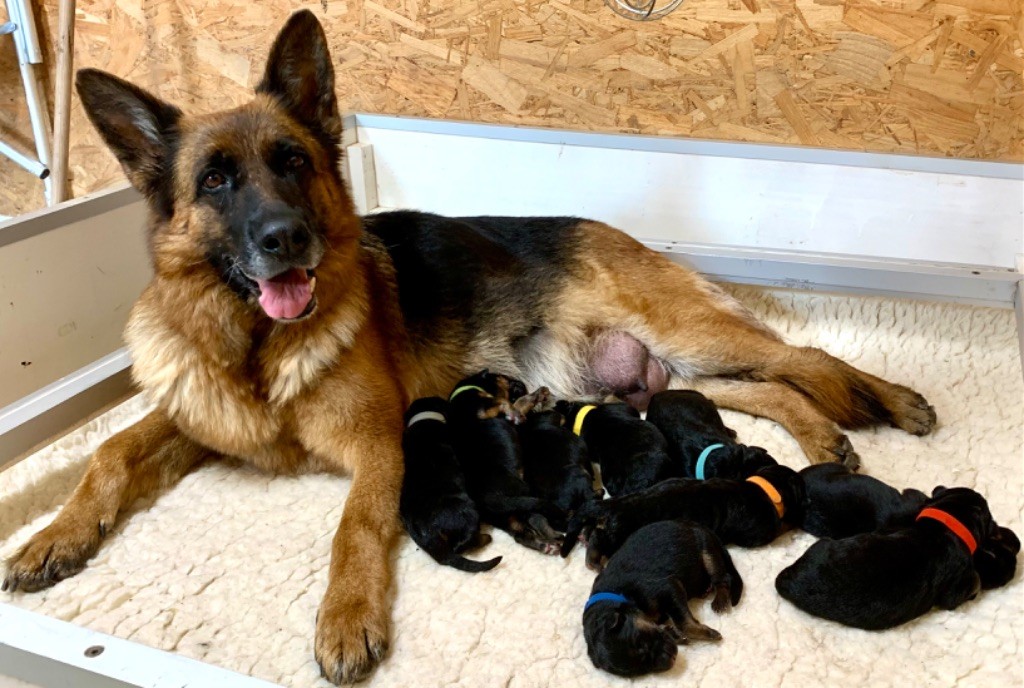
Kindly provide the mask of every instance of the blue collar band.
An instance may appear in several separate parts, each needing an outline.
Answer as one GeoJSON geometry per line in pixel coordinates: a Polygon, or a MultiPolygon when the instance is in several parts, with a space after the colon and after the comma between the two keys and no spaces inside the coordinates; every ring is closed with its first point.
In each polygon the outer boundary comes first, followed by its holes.
{"type": "Polygon", "coordinates": [[[585,604],[584,608],[584,612],[588,610],[595,603],[606,601],[622,603],[627,603],[630,601],[625,597],[616,593],[600,592],[592,595],[585,604]]]}
{"type": "Polygon", "coordinates": [[[705,465],[710,454],[714,451],[718,449],[724,448],[724,444],[718,443],[707,446],[700,454],[696,464],[695,473],[696,478],[700,480],[705,480],[705,465]]]}

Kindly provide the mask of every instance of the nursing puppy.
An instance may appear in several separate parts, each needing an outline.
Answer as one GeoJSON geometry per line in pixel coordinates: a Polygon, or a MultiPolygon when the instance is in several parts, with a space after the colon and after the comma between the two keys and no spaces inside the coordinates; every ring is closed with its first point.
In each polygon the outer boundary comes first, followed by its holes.
{"type": "Polygon", "coordinates": [[[555,530],[565,530],[569,516],[580,508],[584,503],[598,499],[603,495],[603,491],[594,489],[594,478],[586,444],[566,426],[564,416],[555,410],[543,410],[545,406],[537,406],[527,416],[524,424],[519,427],[524,468],[524,478],[535,495],[550,502],[559,509],[559,517],[550,521],[555,530]]]}
{"type": "Polygon", "coordinates": [[[666,390],[653,395],[648,406],[646,420],[657,427],[666,440],[670,455],[682,470],[681,477],[704,479],[709,478],[733,478],[744,479],[764,467],[777,463],[764,448],[736,443],[736,433],[725,425],[714,403],[698,391],[690,390],[666,390]]]}
{"type": "Polygon", "coordinates": [[[806,497],[802,529],[816,536],[838,539],[891,527],[901,527],[911,524],[929,497],[917,489],[907,489],[901,492],[875,478],[857,473],[838,462],[812,466],[802,469],[800,474],[804,481],[806,497]]]}
{"type": "Polygon", "coordinates": [[[971,489],[937,487],[915,521],[908,526],[882,532],[866,533],[839,540],[823,539],[816,542],[793,564],[781,572],[776,580],[776,588],[782,597],[807,613],[861,629],[880,630],[900,625],[924,614],[934,607],[951,610],[976,596],[982,586],[973,558],[977,544],[991,537],[996,530],[986,500],[971,489]]]}
{"type": "Polygon", "coordinates": [[[678,521],[662,521],[645,526],[631,535],[595,580],[583,617],[584,633],[590,657],[596,667],[620,676],[634,676],[668,670],[676,657],[676,644],[697,640],[721,640],[721,634],[696,620],[689,609],[687,601],[714,592],[713,610],[720,613],[728,610],[740,600],[743,585],[728,553],[712,532],[697,524],[678,521]]]}
{"type": "Polygon", "coordinates": [[[631,534],[648,524],[664,520],[688,520],[702,525],[713,531],[724,544],[736,544],[743,547],[758,547],[772,542],[785,530],[802,522],[803,484],[799,474],[785,466],[777,465],[763,468],[745,481],[717,479],[703,481],[681,478],[664,481],[647,490],[623,497],[587,504],[570,520],[562,548],[562,555],[567,557],[581,533],[587,533],[587,566],[600,570],[606,559],[617,551],[631,534]]]}
{"type": "MultiPolygon", "coordinates": [[[[477,506],[484,521],[510,533],[517,542],[529,548],[548,554],[557,553],[561,543],[560,535],[551,527],[548,517],[558,520],[560,513],[555,506],[534,496],[522,476],[521,448],[516,429],[509,418],[514,412],[509,397],[510,381],[507,377],[484,372],[464,379],[456,385],[450,397],[449,419],[457,457],[464,473],[469,494],[477,506]],[[487,387],[495,390],[496,394],[486,392],[487,387]]],[[[520,406],[526,411],[530,410],[527,404],[520,406]]]]}
{"type": "Polygon", "coordinates": [[[440,563],[468,572],[489,571],[501,561],[501,556],[485,561],[472,561],[459,554],[464,551],[482,547],[491,541],[490,535],[480,534],[480,517],[475,505],[466,492],[465,482],[452,445],[446,420],[447,402],[438,396],[415,400],[405,414],[406,429],[403,435],[402,445],[405,461],[405,472],[400,502],[400,515],[407,531],[417,545],[440,563]]]}
{"type": "Polygon", "coordinates": [[[665,479],[681,475],[668,452],[666,440],[655,426],[642,420],[637,410],[623,403],[594,403],[559,401],[555,409],[565,416],[567,423],[586,443],[591,459],[601,466],[601,481],[611,496],[627,495],[647,488],[665,479]]]}

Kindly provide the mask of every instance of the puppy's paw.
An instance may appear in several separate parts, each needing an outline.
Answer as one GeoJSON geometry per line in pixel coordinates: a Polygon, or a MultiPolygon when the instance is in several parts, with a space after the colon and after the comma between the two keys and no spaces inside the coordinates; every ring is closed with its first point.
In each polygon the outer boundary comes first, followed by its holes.
{"type": "Polygon", "coordinates": [[[682,631],[682,635],[689,641],[699,641],[716,642],[722,639],[721,634],[716,630],[695,621],[688,624],[682,631]]]}
{"type": "Polygon", "coordinates": [[[728,587],[721,587],[717,589],[711,605],[714,612],[720,614],[731,611],[732,607],[732,603],[730,597],[730,591],[728,587]]]}
{"type": "Polygon", "coordinates": [[[102,522],[98,524],[87,519],[77,522],[59,518],[54,523],[33,536],[25,546],[8,560],[6,575],[0,588],[4,591],[13,591],[35,592],[49,587],[80,572],[98,549],[106,529],[102,522]]]}
{"type": "Polygon", "coordinates": [[[892,416],[892,424],[911,434],[919,436],[929,434],[934,428],[937,422],[937,417],[934,407],[929,404],[923,396],[909,388],[897,385],[892,385],[886,405],[892,416]]]}
{"type": "Polygon", "coordinates": [[[315,643],[315,655],[323,677],[335,684],[349,684],[361,681],[368,677],[385,656],[389,646],[389,618],[384,600],[373,601],[357,591],[333,594],[329,591],[318,613],[315,643]]]}

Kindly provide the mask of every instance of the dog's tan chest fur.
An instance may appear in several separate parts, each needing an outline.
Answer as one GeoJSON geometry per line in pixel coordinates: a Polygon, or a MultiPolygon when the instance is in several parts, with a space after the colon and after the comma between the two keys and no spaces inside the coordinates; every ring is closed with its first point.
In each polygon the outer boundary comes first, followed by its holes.
{"type": "Polygon", "coordinates": [[[213,315],[197,308],[190,312],[186,328],[166,318],[165,294],[159,280],[155,280],[134,307],[124,336],[133,357],[133,377],[154,404],[163,409],[185,434],[222,454],[242,458],[266,470],[287,473],[324,469],[324,462],[309,454],[315,448],[300,440],[299,423],[320,426],[326,421],[318,416],[336,416],[331,422],[338,423],[352,414],[311,403],[324,380],[344,374],[357,333],[362,329],[369,306],[363,298],[347,299],[320,316],[330,323],[305,332],[302,323],[272,325],[261,342],[254,342],[251,335],[234,325],[229,313],[213,315]],[[215,331],[219,336],[206,338],[202,335],[215,331]]]}

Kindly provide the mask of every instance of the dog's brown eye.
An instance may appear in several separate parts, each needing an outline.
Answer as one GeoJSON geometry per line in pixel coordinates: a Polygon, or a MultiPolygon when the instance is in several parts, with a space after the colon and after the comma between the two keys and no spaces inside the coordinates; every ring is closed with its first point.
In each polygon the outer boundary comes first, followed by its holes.
{"type": "Polygon", "coordinates": [[[305,157],[296,154],[289,157],[286,162],[286,166],[290,169],[294,170],[302,167],[306,164],[305,157]]]}
{"type": "Polygon", "coordinates": [[[202,181],[203,187],[208,190],[214,190],[223,186],[226,182],[226,178],[220,172],[210,172],[205,175],[202,181]]]}

